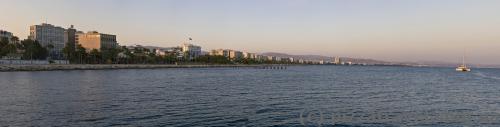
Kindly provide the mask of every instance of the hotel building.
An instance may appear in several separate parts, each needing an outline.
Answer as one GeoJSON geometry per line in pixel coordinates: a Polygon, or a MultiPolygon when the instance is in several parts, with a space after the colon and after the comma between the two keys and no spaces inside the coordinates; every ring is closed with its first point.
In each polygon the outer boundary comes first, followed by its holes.
{"type": "Polygon", "coordinates": [[[76,34],[76,43],[80,44],[81,45],[89,51],[95,49],[99,50],[104,50],[112,48],[116,48],[118,45],[117,41],[116,40],[116,35],[106,34],[100,33],[96,31],[91,31],[86,33],[80,32],[76,34]]]}

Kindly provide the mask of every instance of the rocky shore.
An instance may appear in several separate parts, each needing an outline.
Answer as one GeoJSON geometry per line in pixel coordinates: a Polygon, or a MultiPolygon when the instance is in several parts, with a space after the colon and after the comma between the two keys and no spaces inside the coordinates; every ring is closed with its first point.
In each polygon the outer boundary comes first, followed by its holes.
{"type": "Polygon", "coordinates": [[[95,70],[118,69],[143,69],[164,68],[206,68],[229,67],[253,67],[274,66],[272,65],[163,65],[141,64],[49,64],[47,65],[0,65],[0,72],[17,71],[44,71],[67,70],[95,70]]]}

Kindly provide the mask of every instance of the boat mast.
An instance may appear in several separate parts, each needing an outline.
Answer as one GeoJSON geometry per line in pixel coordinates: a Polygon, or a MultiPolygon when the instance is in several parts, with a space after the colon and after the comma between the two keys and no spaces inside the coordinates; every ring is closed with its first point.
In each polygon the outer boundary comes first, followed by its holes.
{"type": "Polygon", "coordinates": [[[467,67],[465,63],[465,59],[466,49],[464,47],[463,56],[463,64],[461,64],[465,67],[467,67]]]}

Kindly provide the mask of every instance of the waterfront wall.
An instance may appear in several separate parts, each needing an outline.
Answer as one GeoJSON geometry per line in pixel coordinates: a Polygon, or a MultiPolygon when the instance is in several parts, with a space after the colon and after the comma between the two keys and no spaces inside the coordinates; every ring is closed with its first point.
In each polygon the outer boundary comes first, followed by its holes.
{"type": "Polygon", "coordinates": [[[35,65],[21,65],[17,64],[19,65],[0,65],[0,71],[4,71],[2,72],[9,71],[43,71],[66,70],[94,70],[117,69],[143,69],[164,68],[205,68],[228,67],[252,67],[275,66],[284,66],[282,65],[163,65],[141,64],[57,64],[35,65]]]}
{"type": "MultiPolygon", "coordinates": [[[[41,65],[46,64],[50,64],[48,60],[8,60],[0,59],[0,65],[5,65],[18,64],[25,65],[32,64],[41,65]]],[[[69,64],[69,61],[67,60],[53,60],[54,64],[69,64]]]]}

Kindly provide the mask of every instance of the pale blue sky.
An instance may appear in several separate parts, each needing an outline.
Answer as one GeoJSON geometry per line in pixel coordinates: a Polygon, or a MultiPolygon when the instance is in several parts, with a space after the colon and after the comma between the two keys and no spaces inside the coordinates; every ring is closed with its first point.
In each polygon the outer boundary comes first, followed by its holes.
{"type": "Polygon", "coordinates": [[[22,38],[27,38],[29,25],[38,24],[47,21],[52,24],[67,27],[72,24],[78,29],[84,31],[96,30],[105,33],[116,34],[120,43],[125,45],[138,44],[161,46],[173,46],[185,41],[189,35],[206,50],[217,48],[227,48],[253,52],[263,52],[270,51],[297,54],[312,54],[369,58],[394,61],[433,61],[460,62],[463,48],[468,47],[468,57],[472,63],[493,64],[500,64],[500,0],[495,0],[0,0],[0,8],[2,12],[0,19],[0,29],[11,31],[22,38]]]}

